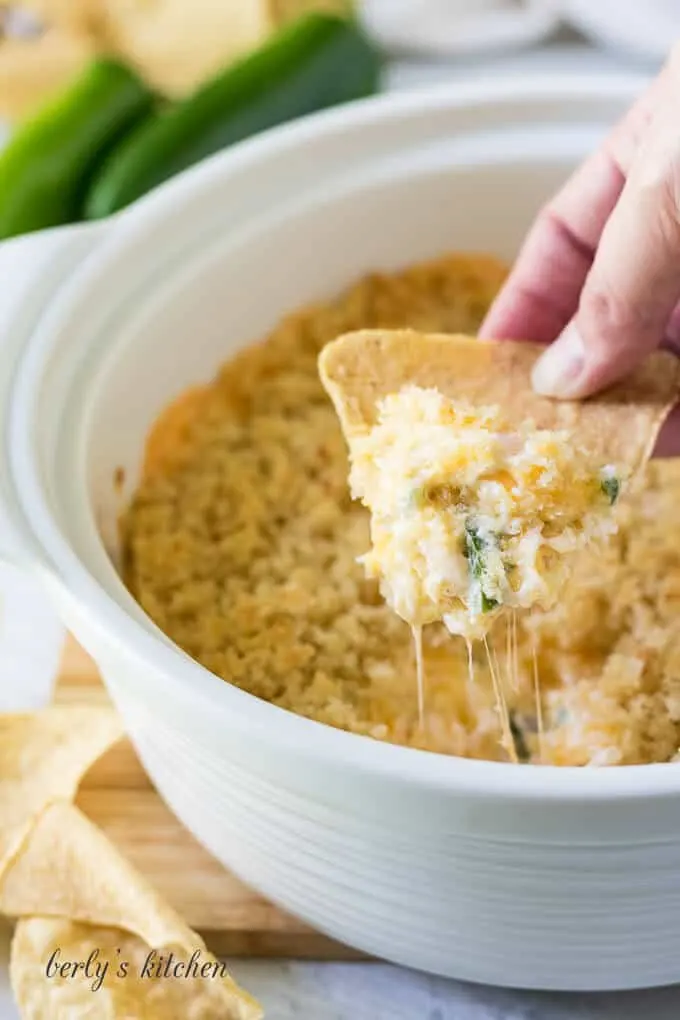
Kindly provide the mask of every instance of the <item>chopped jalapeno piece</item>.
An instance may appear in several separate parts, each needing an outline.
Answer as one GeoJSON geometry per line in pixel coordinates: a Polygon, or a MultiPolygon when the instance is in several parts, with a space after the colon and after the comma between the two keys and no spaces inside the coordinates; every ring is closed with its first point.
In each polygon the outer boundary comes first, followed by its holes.
{"type": "Polygon", "coordinates": [[[616,503],[620,494],[621,486],[620,479],[614,474],[605,469],[602,474],[600,485],[601,489],[608,499],[611,506],[616,503]]]}
{"type": "Polygon", "coordinates": [[[487,596],[482,590],[481,595],[481,602],[482,612],[486,613],[491,611],[498,607],[500,603],[494,598],[487,596]]]}
{"type": "Polygon", "coordinates": [[[470,573],[476,582],[475,586],[479,595],[479,603],[483,614],[491,611],[499,606],[499,601],[485,592],[484,586],[487,570],[485,557],[487,549],[490,543],[490,538],[481,534],[478,527],[468,518],[465,525],[465,554],[468,560],[470,573]]]}
{"type": "Polygon", "coordinates": [[[523,732],[518,722],[515,712],[509,712],[509,725],[515,748],[517,759],[521,762],[529,762],[531,755],[523,732]]]}

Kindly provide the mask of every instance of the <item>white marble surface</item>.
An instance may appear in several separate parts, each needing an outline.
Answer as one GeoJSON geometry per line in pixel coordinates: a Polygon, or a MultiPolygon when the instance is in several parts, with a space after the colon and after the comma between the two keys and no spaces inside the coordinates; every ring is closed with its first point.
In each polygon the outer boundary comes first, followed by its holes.
{"type": "MultiPolygon", "coordinates": [[[[680,988],[627,994],[585,995],[549,995],[496,990],[436,979],[380,964],[343,965],[245,961],[234,961],[234,974],[266,1004],[268,1020],[481,1020],[676,1020],[680,1015],[680,988]]],[[[0,711],[34,706],[47,700],[63,634],[46,601],[30,581],[7,568],[0,568],[0,711]]],[[[602,54],[562,39],[537,51],[484,62],[458,60],[454,63],[398,63],[389,72],[390,88],[415,87],[431,81],[514,72],[546,71],[582,73],[599,70],[616,70],[628,66],[612,54],[602,54]]],[[[0,923],[0,1020],[17,1020],[5,974],[10,931],[0,923]]]]}

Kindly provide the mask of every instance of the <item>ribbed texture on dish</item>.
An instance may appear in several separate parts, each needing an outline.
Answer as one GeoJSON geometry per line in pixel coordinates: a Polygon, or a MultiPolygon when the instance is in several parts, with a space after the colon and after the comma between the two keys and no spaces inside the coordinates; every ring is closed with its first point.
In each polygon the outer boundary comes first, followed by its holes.
{"type": "Polygon", "coordinates": [[[356,816],[266,781],[209,751],[187,743],[180,733],[164,727],[125,695],[120,703],[145,764],[168,805],[219,860],[276,902],[337,939],[394,962],[456,978],[484,982],[492,970],[500,985],[565,990],[564,973],[570,973],[570,991],[668,984],[678,978],[677,946],[680,942],[680,842],[654,841],[642,830],[637,840],[593,848],[597,835],[574,829],[573,842],[554,842],[547,811],[545,831],[540,832],[541,806],[537,803],[526,809],[525,839],[520,818],[505,840],[471,838],[461,830],[459,810],[437,835],[410,820],[408,809],[372,824],[365,816],[369,802],[358,803],[356,816]]]}

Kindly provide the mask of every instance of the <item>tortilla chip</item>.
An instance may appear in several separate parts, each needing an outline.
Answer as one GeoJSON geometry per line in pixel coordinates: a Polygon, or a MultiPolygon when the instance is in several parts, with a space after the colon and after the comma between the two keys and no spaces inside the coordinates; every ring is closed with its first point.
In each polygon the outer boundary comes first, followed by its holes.
{"type": "Polygon", "coordinates": [[[15,6],[31,13],[37,17],[41,24],[58,26],[66,28],[72,31],[90,31],[95,27],[100,19],[101,0],[21,0],[15,6]]]}
{"type": "Polygon", "coordinates": [[[50,29],[39,37],[30,39],[0,38],[0,117],[11,122],[16,122],[33,115],[57,92],[69,85],[96,54],[96,49],[89,37],[57,29],[50,29]]]}
{"type": "Polygon", "coordinates": [[[32,1020],[191,1020],[251,1020],[263,1016],[258,1007],[225,976],[226,967],[198,947],[192,964],[190,954],[175,951],[152,954],[148,946],[136,937],[118,929],[100,928],[59,919],[36,917],[18,922],[12,945],[10,963],[10,977],[15,996],[23,1017],[32,1020]],[[90,966],[75,977],[47,977],[46,968],[51,958],[55,967],[63,962],[90,961],[90,966]],[[184,977],[181,967],[186,967],[198,977],[184,977]],[[159,967],[162,976],[154,976],[159,967]]]}
{"type": "Polygon", "coordinates": [[[111,708],[58,706],[29,714],[0,714],[0,881],[6,864],[20,846],[32,822],[51,801],[73,798],[83,775],[94,762],[123,735],[122,724],[117,714],[111,708]]]}
{"type": "Polygon", "coordinates": [[[188,12],[186,0],[153,0],[141,3],[137,0],[102,0],[102,12],[108,40],[112,49],[138,69],[147,82],[168,96],[177,97],[186,95],[235,59],[261,43],[271,29],[271,22],[263,4],[194,0],[188,12]]]}
{"type": "Polygon", "coordinates": [[[12,949],[11,979],[21,1010],[34,1020],[81,1017],[162,1019],[188,1016],[200,1020],[255,1020],[263,1015],[257,1003],[237,986],[197,936],[96,827],[78,809],[67,803],[55,803],[46,808],[34,825],[21,850],[0,878],[0,912],[19,919],[12,949]],[[97,961],[110,964],[99,988],[93,989],[94,971],[80,970],[76,976],[47,975],[47,964],[56,947],[60,949],[60,960],[84,961],[97,949],[97,961]],[[125,975],[118,970],[123,961],[128,963],[125,975]]]}
{"type": "Polygon", "coordinates": [[[538,428],[571,430],[598,461],[625,465],[633,472],[640,468],[651,454],[664,418],[677,399],[680,382],[680,361],[666,351],[653,353],[630,377],[589,400],[577,402],[556,401],[536,395],[531,386],[531,369],[544,347],[531,343],[484,341],[464,335],[423,334],[408,330],[398,331],[367,330],[350,333],[325,346],[318,361],[321,380],[333,402],[347,439],[370,428],[376,421],[376,402],[408,384],[435,388],[448,397],[479,406],[499,405],[510,426],[532,420],[538,428]]]}

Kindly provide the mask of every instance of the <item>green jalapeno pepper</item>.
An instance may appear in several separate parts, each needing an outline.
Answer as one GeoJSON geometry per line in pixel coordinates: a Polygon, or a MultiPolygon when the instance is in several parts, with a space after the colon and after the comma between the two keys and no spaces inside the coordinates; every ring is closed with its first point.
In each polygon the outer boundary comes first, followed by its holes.
{"type": "Polygon", "coordinates": [[[17,130],[0,156],[0,238],[6,238],[31,231],[71,222],[79,218],[84,196],[95,167],[125,132],[151,112],[155,101],[154,95],[133,72],[113,60],[103,59],[93,62],[70,87],[17,130]]]}
{"type": "Polygon", "coordinates": [[[311,12],[285,26],[254,52],[217,75],[186,100],[171,107],[132,132],[111,155],[94,180],[84,208],[85,218],[99,218],[117,211],[162,182],[214,152],[264,130],[297,117],[375,92],[379,81],[381,62],[377,51],[354,20],[311,12]]]}

